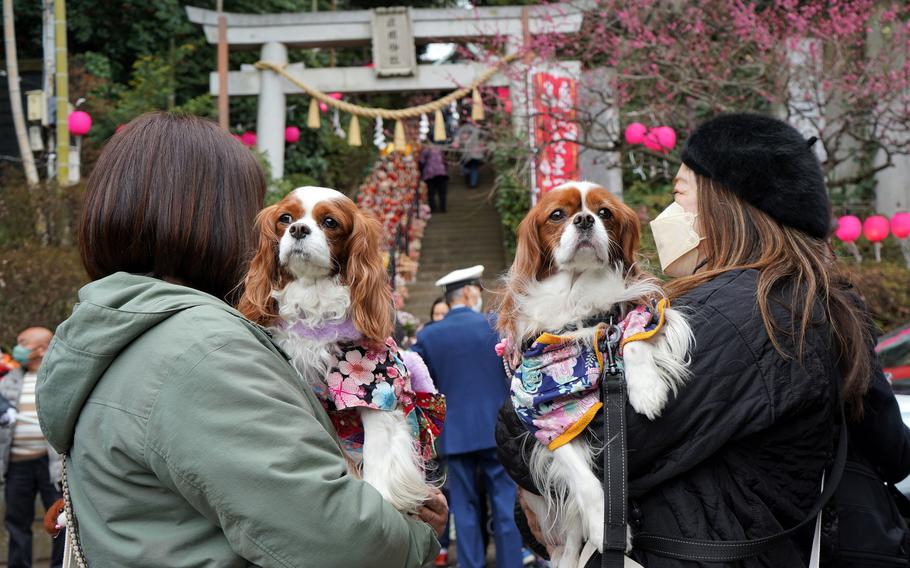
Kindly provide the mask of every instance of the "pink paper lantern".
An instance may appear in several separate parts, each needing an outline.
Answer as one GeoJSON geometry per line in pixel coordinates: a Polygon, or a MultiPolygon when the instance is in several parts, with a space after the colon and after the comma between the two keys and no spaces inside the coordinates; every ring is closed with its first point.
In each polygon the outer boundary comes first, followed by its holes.
{"type": "Polygon", "coordinates": [[[898,212],[893,215],[891,219],[891,231],[894,236],[899,239],[904,239],[910,236],[910,212],[898,212]]]}
{"type": "Polygon", "coordinates": [[[847,243],[854,242],[862,233],[862,223],[858,217],[851,215],[840,216],[837,222],[837,228],[835,232],[836,237],[842,241],[847,243]]]}
{"type": "Polygon", "coordinates": [[[656,152],[660,152],[664,151],[664,149],[660,142],[657,132],[654,130],[648,130],[644,137],[644,146],[649,150],[656,152]]]}
{"type": "Polygon", "coordinates": [[[77,110],[71,113],[68,118],[68,126],[70,134],[74,136],[84,136],[90,131],[92,124],[92,120],[89,114],[83,111],[77,110]]]}
{"type": "Polygon", "coordinates": [[[299,140],[300,136],[300,129],[295,126],[288,126],[285,130],[285,139],[287,143],[295,143],[299,140]]]}
{"type": "Polygon", "coordinates": [[[625,138],[627,142],[632,145],[641,144],[645,142],[645,136],[647,132],[647,127],[641,123],[636,122],[629,124],[625,130],[625,138]]]}
{"type": "Polygon", "coordinates": [[[666,153],[673,149],[676,145],[677,137],[674,129],[668,126],[661,126],[654,129],[658,141],[662,150],[666,153]]]}
{"type": "Polygon", "coordinates": [[[879,215],[875,215],[867,218],[863,224],[863,233],[870,242],[877,243],[885,239],[889,233],[889,222],[886,217],[879,215]]]}
{"type": "Polygon", "coordinates": [[[255,146],[257,141],[257,137],[255,133],[251,131],[246,131],[241,135],[240,139],[243,144],[251,148],[255,146]]]}
{"type": "Polygon", "coordinates": [[[512,108],[512,104],[509,87],[496,87],[496,96],[502,101],[504,110],[507,113],[511,113],[512,108]]]}

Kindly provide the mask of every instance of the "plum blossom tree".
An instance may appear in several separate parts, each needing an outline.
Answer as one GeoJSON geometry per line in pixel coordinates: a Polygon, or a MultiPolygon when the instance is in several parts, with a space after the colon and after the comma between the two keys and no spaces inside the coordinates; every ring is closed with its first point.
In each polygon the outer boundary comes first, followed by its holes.
{"type": "MultiPolygon", "coordinates": [[[[635,121],[655,126],[664,124],[674,126],[682,137],[701,120],[717,113],[744,110],[771,112],[788,119],[806,134],[819,137],[817,148],[831,189],[841,191],[867,184],[877,172],[892,165],[894,156],[910,154],[910,3],[886,0],[705,0],[698,2],[655,0],[597,0],[584,3],[585,18],[581,32],[574,35],[537,35],[524,47],[537,61],[580,60],[586,70],[609,69],[607,89],[591,90],[601,100],[580,105],[575,115],[584,133],[577,143],[602,151],[623,150],[622,130],[605,119],[612,109],[619,109],[622,126],[635,121]]],[[[649,152],[673,161],[673,155],[649,152]]]]}

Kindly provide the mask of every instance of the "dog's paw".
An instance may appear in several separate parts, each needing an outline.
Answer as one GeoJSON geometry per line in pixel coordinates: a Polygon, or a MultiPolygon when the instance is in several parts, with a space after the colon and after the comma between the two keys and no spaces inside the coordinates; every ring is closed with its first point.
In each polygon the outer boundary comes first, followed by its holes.
{"type": "Polygon", "coordinates": [[[628,396],[630,404],[636,412],[645,416],[651,421],[659,417],[668,399],[668,390],[664,384],[658,380],[650,385],[644,384],[634,381],[628,383],[628,396]]]}
{"type": "Polygon", "coordinates": [[[626,369],[626,375],[629,403],[637,413],[641,414],[652,420],[659,417],[668,400],[669,388],[662,379],[657,369],[646,354],[638,352],[648,347],[633,344],[627,346],[625,351],[626,369]]]}

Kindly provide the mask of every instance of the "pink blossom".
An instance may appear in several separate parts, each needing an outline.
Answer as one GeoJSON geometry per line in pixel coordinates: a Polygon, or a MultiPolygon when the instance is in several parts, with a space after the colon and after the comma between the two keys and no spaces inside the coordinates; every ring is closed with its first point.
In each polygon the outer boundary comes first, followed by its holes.
{"type": "Polygon", "coordinates": [[[345,353],[345,360],[339,363],[338,368],[342,374],[347,376],[358,384],[363,385],[373,382],[374,378],[372,374],[376,367],[376,362],[365,357],[357,350],[350,350],[345,353]]]}
{"type": "Polygon", "coordinates": [[[362,406],[366,406],[366,403],[362,399],[363,394],[362,389],[352,377],[343,377],[339,372],[333,372],[328,375],[326,380],[332,400],[338,409],[362,406]]]}

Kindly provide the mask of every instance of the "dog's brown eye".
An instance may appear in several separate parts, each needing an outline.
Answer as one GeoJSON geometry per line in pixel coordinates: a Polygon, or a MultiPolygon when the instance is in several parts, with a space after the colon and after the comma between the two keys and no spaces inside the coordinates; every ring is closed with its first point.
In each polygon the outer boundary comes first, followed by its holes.
{"type": "Polygon", "coordinates": [[[293,222],[293,217],[289,214],[286,213],[281,215],[278,220],[279,225],[280,224],[288,225],[293,222]]]}
{"type": "Polygon", "coordinates": [[[602,219],[608,219],[612,217],[612,213],[609,209],[605,208],[600,208],[598,212],[598,216],[602,219]]]}
{"type": "Polygon", "coordinates": [[[326,217],[323,221],[323,226],[328,229],[333,229],[338,227],[338,223],[334,219],[330,217],[326,217]]]}
{"type": "Polygon", "coordinates": [[[565,215],[564,211],[560,209],[557,209],[550,214],[549,219],[555,221],[560,221],[564,219],[565,215]]]}

